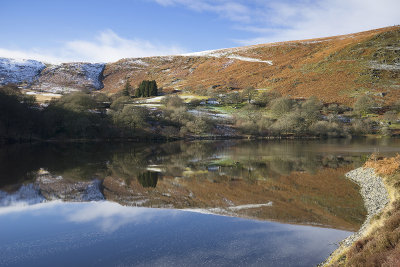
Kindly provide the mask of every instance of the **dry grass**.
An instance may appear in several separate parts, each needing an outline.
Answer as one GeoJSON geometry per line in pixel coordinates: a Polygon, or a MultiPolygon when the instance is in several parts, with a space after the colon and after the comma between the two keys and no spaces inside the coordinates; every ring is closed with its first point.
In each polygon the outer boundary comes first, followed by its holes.
{"type": "Polygon", "coordinates": [[[45,103],[50,101],[54,99],[57,99],[61,97],[61,94],[60,96],[56,95],[37,94],[36,96],[35,94],[36,100],[39,103],[45,103]]]}
{"type": "Polygon", "coordinates": [[[376,154],[372,154],[370,158],[365,164],[364,166],[368,168],[372,168],[374,169],[376,173],[383,175],[390,175],[394,174],[400,170],[400,154],[398,154],[394,157],[388,158],[384,158],[380,159],[376,154]]]}
{"type": "Polygon", "coordinates": [[[284,95],[292,97],[309,97],[315,95],[325,102],[336,102],[350,105],[359,94],[369,92],[373,95],[383,91],[388,94],[384,97],[375,96],[378,100],[391,103],[400,97],[400,90],[395,89],[400,83],[396,72],[384,71],[379,70],[374,74],[368,65],[371,60],[380,60],[391,59],[393,55],[383,54],[381,58],[375,58],[375,54],[384,48],[397,42],[399,26],[384,28],[355,34],[310,40],[285,42],[270,44],[264,44],[239,48],[232,52],[237,55],[264,60],[272,60],[273,65],[235,60],[224,57],[219,58],[209,57],[186,57],[182,56],[142,58],[147,65],[134,64],[132,60],[126,59],[107,65],[104,71],[104,87],[102,91],[114,93],[123,89],[127,77],[133,86],[145,79],[155,79],[160,87],[166,92],[176,89],[196,91],[200,88],[208,88],[213,85],[217,91],[230,86],[240,89],[250,86],[258,88],[270,88],[278,91],[284,95]]]}
{"type": "Polygon", "coordinates": [[[400,210],[398,209],[392,210],[383,215],[388,218],[386,218],[384,226],[374,231],[366,237],[356,242],[350,249],[346,255],[346,259],[345,266],[399,266],[400,258],[400,227],[399,229],[400,221],[400,210]]]}

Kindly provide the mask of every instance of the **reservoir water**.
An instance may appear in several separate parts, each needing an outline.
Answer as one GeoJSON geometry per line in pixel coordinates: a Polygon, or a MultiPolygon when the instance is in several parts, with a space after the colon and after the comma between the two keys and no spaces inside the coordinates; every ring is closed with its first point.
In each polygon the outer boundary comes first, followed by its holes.
{"type": "Polygon", "coordinates": [[[211,141],[175,142],[161,144],[93,143],[45,144],[3,146],[0,150],[0,266],[289,266],[311,266],[320,263],[336,248],[339,242],[361,226],[366,214],[357,186],[343,177],[346,172],[362,165],[369,155],[374,152],[384,156],[400,152],[400,139],[360,139],[354,140],[296,141],[211,141]]]}

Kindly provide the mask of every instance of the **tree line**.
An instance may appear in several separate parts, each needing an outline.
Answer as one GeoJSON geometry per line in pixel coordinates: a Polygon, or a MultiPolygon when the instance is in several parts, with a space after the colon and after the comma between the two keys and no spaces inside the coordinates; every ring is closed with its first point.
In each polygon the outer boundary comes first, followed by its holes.
{"type": "MultiPolygon", "coordinates": [[[[60,139],[158,139],[181,138],[192,136],[225,134],[226,129],[236,130],[232,133],[265,137],[300,136],[341,137],[377,133],[391,136],[392,130],[389,124],[397,122],[400,109],[400,102],[394,104],[385,113],[380,121],[371,119],[370,114],[376,112],[376,104],[372,98],[366,95],[358,98],[352,108],[336,104],[324,104],[314,97],[300,101],[284,97],[273,91],[258,92],[251,87],[241,93],[233,92],[217,96],[221,106],[237,108],[230,122],[217,121],[204,114],[197,98],[188,104],[176,95],[168,95],[162,100],[163,107],[156,110],[151,110],[138,104],[129,96],[117,94],[110,97],[98,92],[91,93],[77,92],[65,95],[58,99],[50,101],[47,105],[39,105],[33,96],[23,94],[19,88],[13,85],[0,86],[0,141],[18,141],[60,139]]],[[[156,81],[143,81],[139,87],[144,92],[155,93],[156,81]]]]}
{"type": "Polygon", "coordinates": [[[133,89],[128,79],[127,80],[124,87],[124,88],[122,92],[123,96],[131,96],[131,95],[135,97],[144,97],[157,96],[158,94],[158,89],[157,84],[155,80],[143,80],[136,89],[133,90],[133,89]],[[134,91],[134,93],[131,92],[134,91]]]}

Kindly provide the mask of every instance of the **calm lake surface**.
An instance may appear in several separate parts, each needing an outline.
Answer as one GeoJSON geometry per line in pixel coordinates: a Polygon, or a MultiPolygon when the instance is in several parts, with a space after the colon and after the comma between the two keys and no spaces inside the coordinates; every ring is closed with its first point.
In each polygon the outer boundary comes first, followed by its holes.
{"type": "Polygon", "coordinates": [[[320,263],[337,247],[337,243],[360,228],[366,214],[357,186],[343,177],[346,172],[362,165],[370,153],[379,152],[383,157],[400,153],[400,139],[359,139],[354,140],[296,141],[211,141],[177,142],[158,144],[118,144],[98,143],[15,145],[0,147],[0,266],[216,266],[311,266],[320,263]]]}

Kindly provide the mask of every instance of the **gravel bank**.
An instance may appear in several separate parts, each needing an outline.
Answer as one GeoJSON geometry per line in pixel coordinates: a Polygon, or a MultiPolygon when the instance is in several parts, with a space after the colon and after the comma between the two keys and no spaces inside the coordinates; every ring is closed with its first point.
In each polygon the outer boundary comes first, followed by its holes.
{"type": "Polygon", "coordinates": [[[367,211],[367,215],[366,219],[361,227],[358,232],[357,232],[345,239],[340,243],[340,247],[332,253],[330,257],[322,264],[326,265],[336,255],[337,255],[347,248],[367,232],[371,220],[375,215],[380,213],[383,209],[389,202],[388,193],[384,184],[382,178],[375,174],[374,169],[368,168],[360,167],[345,174],[346,177],[356,183],[360,186],[360,193],[364,201],[364,204],[367,211]]]}

